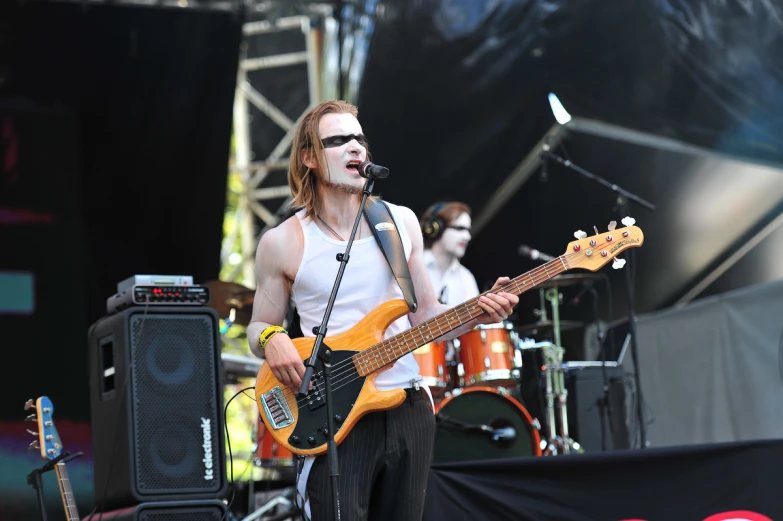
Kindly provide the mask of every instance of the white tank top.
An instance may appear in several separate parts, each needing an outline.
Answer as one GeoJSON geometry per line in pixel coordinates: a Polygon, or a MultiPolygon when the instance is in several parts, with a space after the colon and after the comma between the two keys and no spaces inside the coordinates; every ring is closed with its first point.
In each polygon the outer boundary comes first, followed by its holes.
{"type": "MultiPolygon", "coordinates": [[[[327,327],[327,337],[346,332],[379,305],[390,300],[404,298],[402,293],[374,236],[372,235],[354,241],[327,327]]],[[[292,299],[300,315],[302,334],[313,337],[312,329],[321,325],[329,296],[332,290],[339,266],[335,256],[339,253],[344,253],[347,242],[334,239],[328,236],[310,219],[306,217],[304,209],[296,213],[303,230],[304,244],[302,259],[291,290],[292,299]]],[[[419,367],[413,355],[409,353],[397,360],[393,366],[381,372],[376,379],[376,386],[383,390],[410,387],[413,380],[420,382],[419,367]]],[[[412,244],[404,225],[397,206],[387,202],[403,243],[406,259],[410,258],[412,244]]],[[[412,327],[406,315],[396,320],[386,329],[386,339],[412,327]]]]}

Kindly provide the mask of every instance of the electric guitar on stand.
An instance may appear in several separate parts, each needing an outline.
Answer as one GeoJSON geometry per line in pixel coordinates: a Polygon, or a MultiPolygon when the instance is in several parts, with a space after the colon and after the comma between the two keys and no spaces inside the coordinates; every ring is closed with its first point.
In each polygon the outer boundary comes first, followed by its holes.
{"type": "Polygon", "coordinates": [[[44,506],[42,495],[40,475],[53,467],[56,473],[67,521],[80,521],[80,519],[71,485],[65,465],[66,461],[82,454],[78,453],[72,456],[67,453],[63,453],[62,444],[59,434],[54,424],[53,417],[54,408],[50,398],[43,396],[34,401],[30,399],[25,405],[26,411],[35,408],[35,413],[27,417],[26,421],[36,421],[38,425],[38,432],[27,429],[32,435],[37,435],[38,439],[30,444],[30,449],[40,449],[41,457],[49,462],[42,469],[38,469],[28,476],[28,481],[36,480],[38,484],[33,484],[39,493],[39,500],[42,510],[44,506]]]}
{"type": "MultiPolygon", "coordinates": [[[[380,391],[374,384],[378,372],[391,366],[397,359],[469,322],[483,313],[476,297],[386,340],[384,334],[389,325],[410,310],[403,299],[390,301],[378,306],[347,332],[323,339],[323,346],[331,351],[332,408],[334,415],[334,442],[339,445],[359,419],[367,413],[394,408],[404,402],[405,390],[380,391]]],[[[314,456],[326,453],[328,434],[323,371],[317,372],[312,377],[312,390],[305,395],[299,395],[276,379],[265,363],[259,371],[255,391],[261,419],[266,423],[267,431],[281,446],[295,454],[314,456]]],[[[564,254],[488,292],[507,292],[519,295],[568,270],[577,269],[596,271],[614,258],[613,268],[621,268],[626,262],[615,257],[625,249],[642,246],[644,237],[641,229],[633,225],[635,220],[627,217],[623,221],[625,228],[615,229],[612,223],[608,232],[589,237],[581,230],[574,234],[577,240],[569,243],[564,254]]],[[[306,361],[310,354],[315,340],[312,336],[292,340],[301,358],[306,361]]]]}

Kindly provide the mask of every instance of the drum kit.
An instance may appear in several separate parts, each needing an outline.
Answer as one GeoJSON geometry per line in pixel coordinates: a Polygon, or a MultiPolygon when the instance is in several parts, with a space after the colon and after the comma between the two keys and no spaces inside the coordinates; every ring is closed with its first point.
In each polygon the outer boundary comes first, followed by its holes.
{"type": "MultiPolygon", "coordinates": [[[[540,309],[536,310],[538,320],[534,323],[517,326],[509,322],[479,326],[451,341],[434,341],[422,346],[413,352],[423,378],[433,397],[437,422],[434,463],[444,462],[517,457],[561,455],[582,452],[581,446],[569,436],[565,379],[564,349],[561,342],[561,332],[582,327],[582,322],[560,321],[561,288],[585,284],[598,276],[592,273],[559,275],[539,285],[540,309]],[[542,360],[539,385],[546,395],[542,421],[533,417],[525,406],[519,390],[522,379],[523,352],[537,350],[542,360]]],[[[212,296],[211,305],[226,322],[224,330],[232,324],[245,325],[249,324],[254,291],[237,284],[220,281],[206,282],[212,296]]],[[[264,423],[257,418],[255,430],[254,463],[257,467],[289,473],[296,470],[296,457],[267,434],[264,423]]],[[[254,378],[263,363],[261,359],[224,353],[222,357],[226,380],[230,382],[242,377],[254,378]]]]}
{"type": "Polygon", "coordinates": [[[539,285],[540,308],[536,312],[539,318],[536,322],[515,327],[511,322],[480,326],[452,341],[436,341],[425,345],[413,352],[423,377],[433,396],[438,427],[436,437],[434,462],[443,462],[514,457],[560,455],[583,452],[582,446],[569,435],[567,412],[568,393],[565,384],[566,365],[563,360],[565,350],[562,346],[561,332],[583,327],[582,322],[560,320],[561,288],[589,283],[598,275],[588,273],[559,275],[539,285]],[[545,405],[542,413],[544,425],[529,413],[519,391],[522,378],[523,351],[538,350],[542,359],[540,384],[545,393],[545,405]],[[547,308],[551,308],[551,320],[547,308]]]}

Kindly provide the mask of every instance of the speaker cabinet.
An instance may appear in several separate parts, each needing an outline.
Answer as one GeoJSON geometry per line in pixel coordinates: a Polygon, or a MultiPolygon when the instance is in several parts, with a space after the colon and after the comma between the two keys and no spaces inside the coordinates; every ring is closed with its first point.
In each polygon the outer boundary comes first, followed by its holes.
{"type": "Polygon", "coordinates": [[[89,330],[90,385],[95,502],[102,511],[153,501],[169,501],[222,498],[227,490],[223,421],[222,376],[219,344],[218,317],[212,309],[201,307],[133,307],[98,321],[89,330]]]}
{"type": "Polygon", "coordinates": [[[566,387],[568,391],[568,404],[567,409],[570,436],[582,445],[586,453],[591,453],[630,448],[628,421],[628,408],[625,381],[627,373],[620,367],[606,367],[609,389],[608,396],[611,415],[611,425],[609,421],[610,413],[601,401],[604,397],[604,379],[601,367],[587,367],[579,369],[570,369],[566,381],[566,387]]]}
{"type": "Polygon", "coordinates": [[[222,521],[226,511],[225,503],[217,500],[211,501],[187,501],[144,503],[138,505],[108,512],[98,513],[83,518],[82,521],[108,521],[222,521]]]}

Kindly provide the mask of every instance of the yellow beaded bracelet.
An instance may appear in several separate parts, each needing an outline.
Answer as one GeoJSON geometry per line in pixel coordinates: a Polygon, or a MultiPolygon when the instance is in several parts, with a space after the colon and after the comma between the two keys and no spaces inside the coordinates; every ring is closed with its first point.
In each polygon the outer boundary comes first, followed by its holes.
{"type": "Polygon", "coordinates": [[[289,334],[283,327],[274,325],[275,326],[270,326],[263,330],[259,337],[259,344],[261,348],[265,348],[266,345],[269,341],[275,334],[280,333],[289,334]]]}

